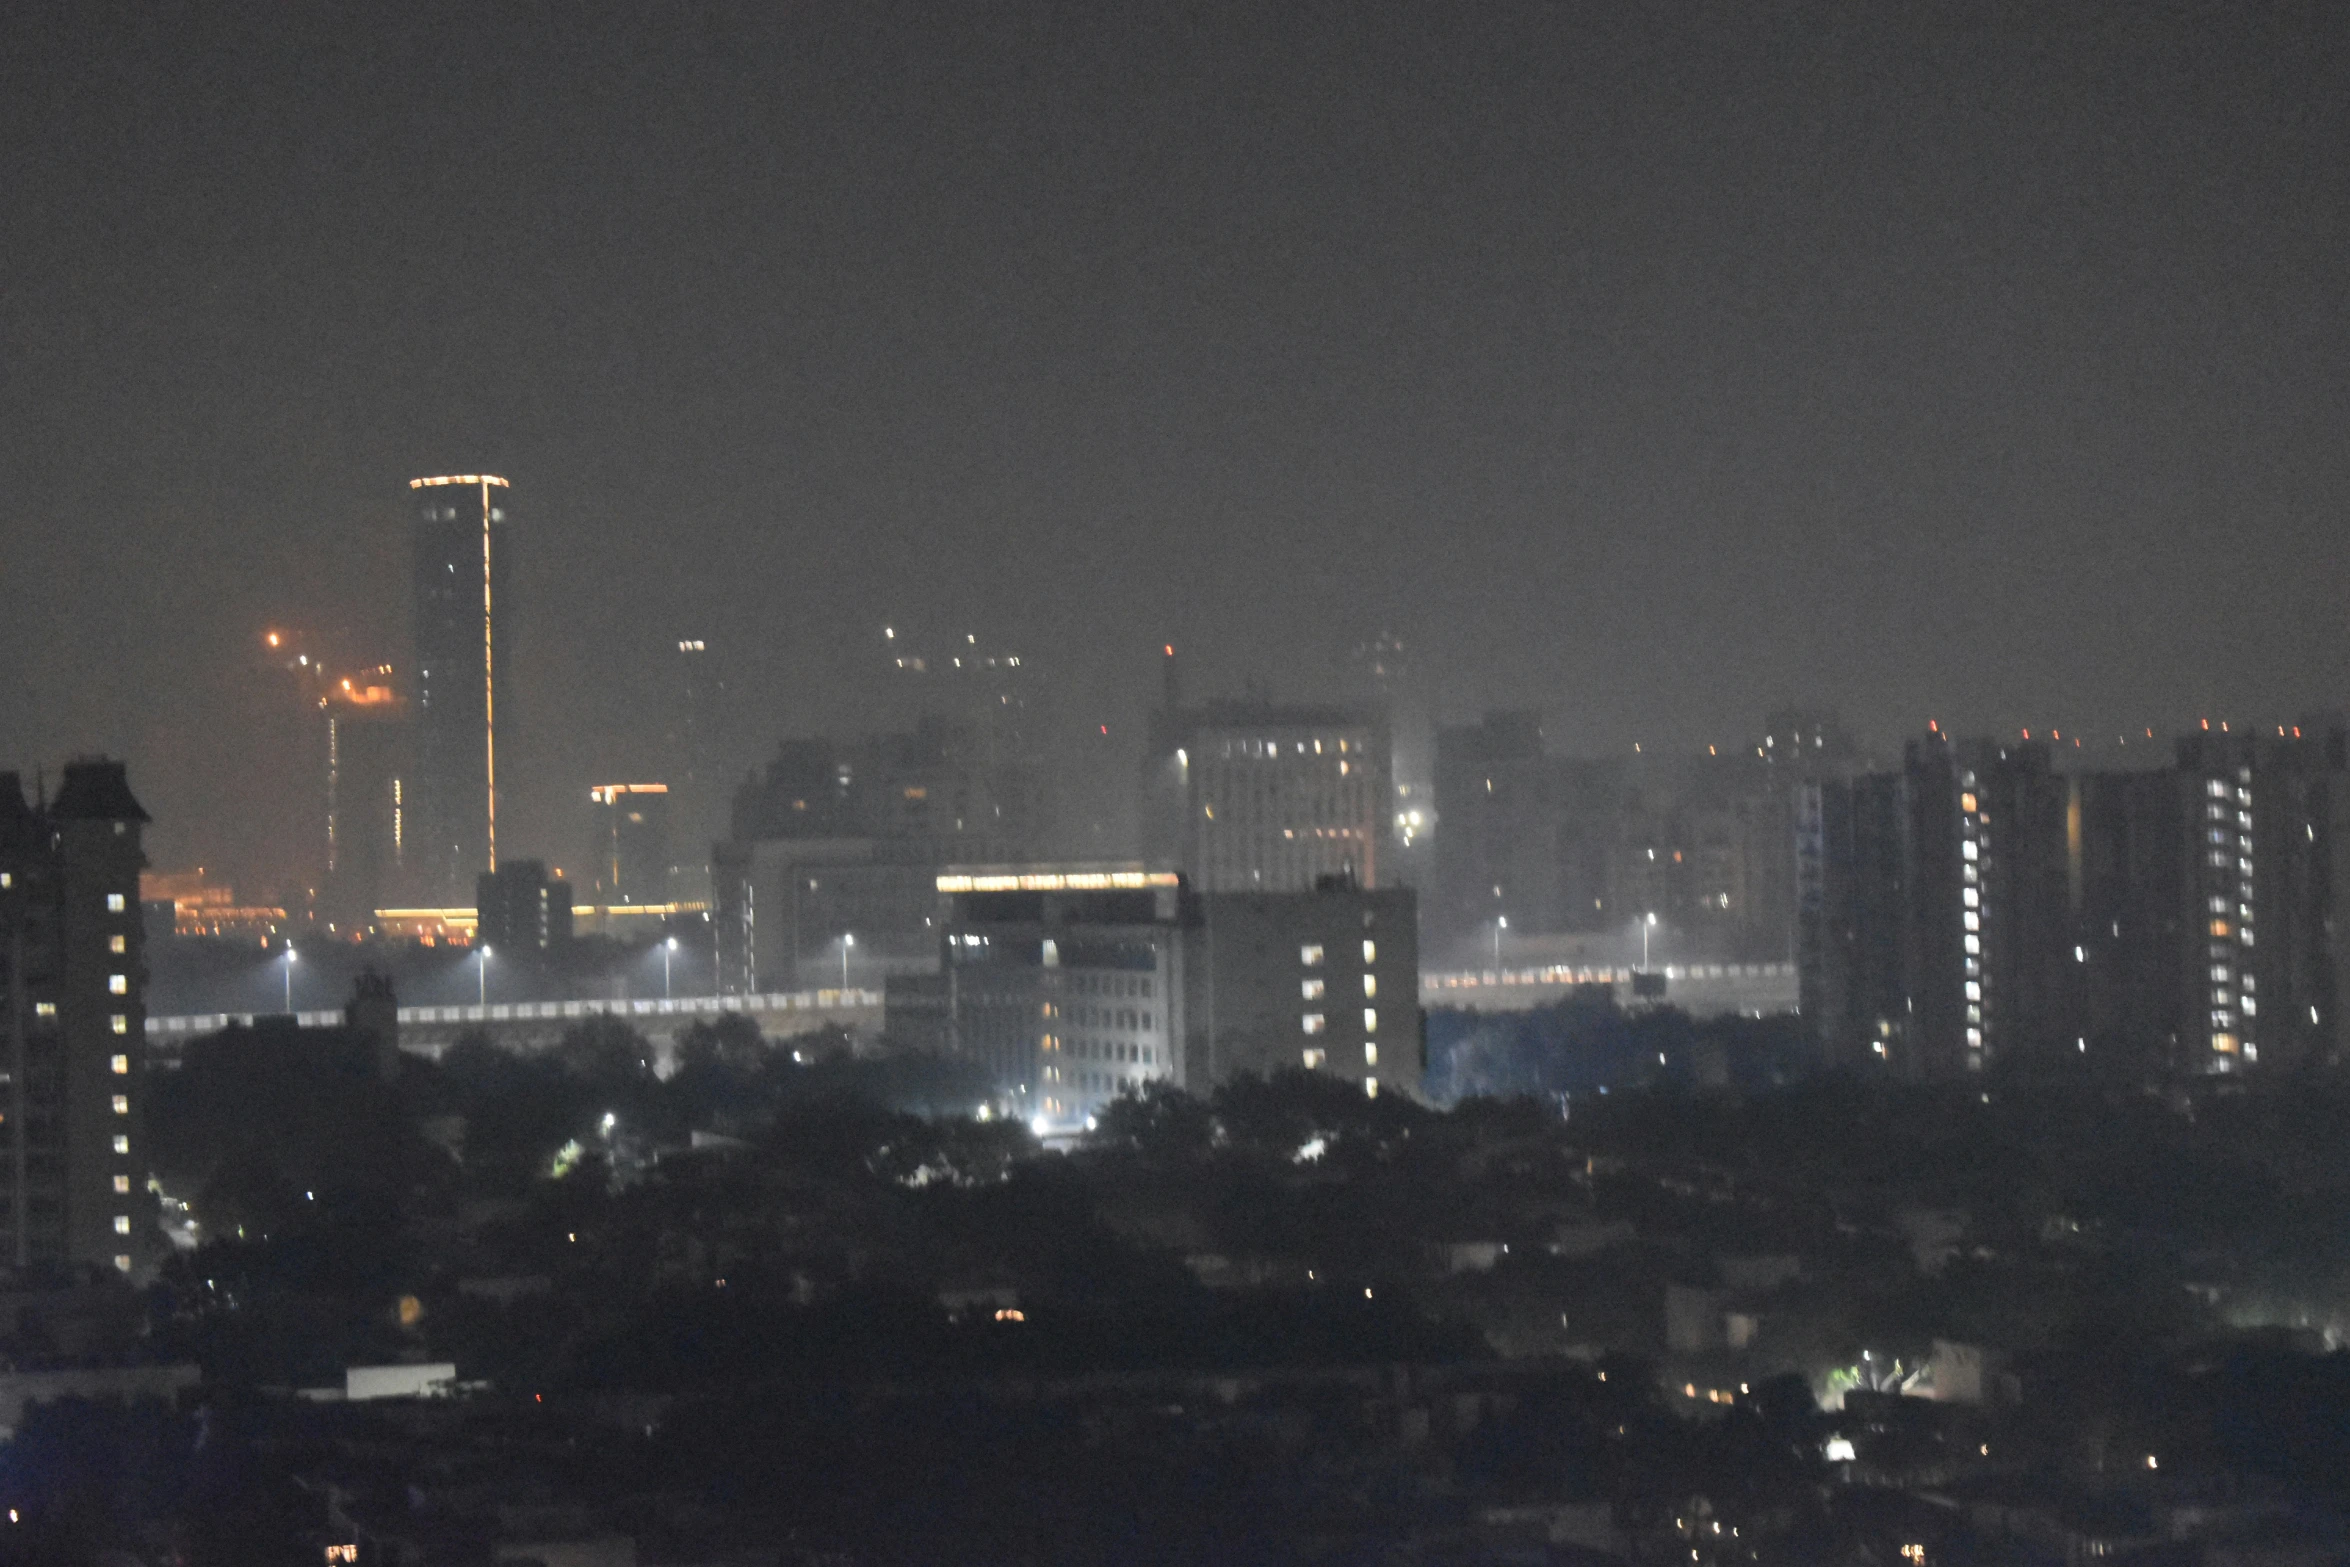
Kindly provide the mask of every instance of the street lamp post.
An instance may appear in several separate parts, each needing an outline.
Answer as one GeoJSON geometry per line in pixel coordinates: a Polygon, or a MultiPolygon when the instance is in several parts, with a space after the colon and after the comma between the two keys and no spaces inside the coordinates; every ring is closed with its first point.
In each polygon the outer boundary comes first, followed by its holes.
{"type": "Polygon", "coordinates": [[[663,944],[664,972],[664,1000],[670,999],[672,995],[671,982],[671,959],[678,945],[677,939],[671,935],[663,944]]]}
{"type": "Polygon", "coordinates": [[[849,988],[849,954],[854,945],[854,933],[844,933],[842,940],[842,976],[841,987],[844,992],[849,988]]]}
{"type": "Polygon", "coordinates": [[[290,1015],[293,1010],[291,1000],[291,978],[294,964],[297,959],[297,952],[289,942],[285,955],[284,982],[284,1010],[290,1015]]]}
{"type": "Polygon", "coordinates": [[[1641,971],[1645,973],[1649,969],[1650,951],[1650,934],[1657,923],[1657,915],[1652,911],[1647,913],[1641,923],[1642,949],[1641,971]]]}
{"type": "Polygon", "coordinates": [[[1501,948],[1502,934],[1507,928],[1507,920],[1505,915],[1496,917],[1494,929],[1494,965],[1498,975],[1501,968],[1501,948]]]}
{"type": "Polygon", "coordinates": [[[477,969],[477,999],[479,1004],[486,1007],[486,966],[492,954],[492,949],[485,945],[480,948],[477,969]]]}

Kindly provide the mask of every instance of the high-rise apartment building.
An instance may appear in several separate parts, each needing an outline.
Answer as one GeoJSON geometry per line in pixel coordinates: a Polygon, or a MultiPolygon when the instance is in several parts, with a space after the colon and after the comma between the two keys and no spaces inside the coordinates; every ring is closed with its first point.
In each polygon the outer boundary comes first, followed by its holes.
{"type": "Polygon", "coordinates": [[[410,480],[415,509],[413,611],[416,669],[414,712],[416,743],[413,804],[404,808],[420,899],[445,905],[461,902],[476,873],[498,867],[499,739],[512,736],[511,709],[504,687],[512,652],[510,581],[511,493],[507,479],[489,475],[451,475],[410,480]]]}
{"type": "Polygon", "coordinates": [[[16,774],[0,774],[0,1064],[6,1071],[4,1119],[0,1119],[0,1261],[18,1272],[142,1274],[152,1266],[159,1238],[145,1172],[145,969],[139,891],[145,813],[131,793],[122,763],[94,760],[68,763],[55,799],[28,805],[16,774]]]}
{"type": "Polygon", "coordinates": [[[1904,772],[1815,782],[1801,814],[1803,1004],[1832,1060],[1880,1059],[1908,1074],[1943,1077],[1998,1063],[2084,1058],[2102,1071],[2228,1073],[2264,1066],[2339,1063],[2345,1043],[2341,1001],[2350,981],[2350,776],[2342,737],[2221,733],[2189,736],[2168,768],[2058,774],[2046,743],[1950,742],[1938,734],[1911,747],[1904,772]]]}

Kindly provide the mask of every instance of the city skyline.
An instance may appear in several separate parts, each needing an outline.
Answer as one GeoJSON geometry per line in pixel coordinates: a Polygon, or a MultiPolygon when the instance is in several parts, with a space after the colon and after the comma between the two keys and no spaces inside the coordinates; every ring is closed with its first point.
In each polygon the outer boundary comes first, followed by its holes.
{"type": "Polygon", "coordinates": [[[270,624],[333,628],[361,663],[401,662],[404,535],[392,492],[414,474],[497,471],[531,498],[523,541],[514,830],[521,852],[571,857],[581,786],[646,773],[659,649],[691,636],[728,649],[753,756],[786,734],[845,733],[890,694],[866,649],[882,623],[967,629],[1053,670],[1068,710],[1135,731],[1162,641],[1185,647],[1208,694],[1258,679],[1301,702],[1343,695],[1345,653],[1385,629],[1409,642],[1438,722],[1531,705],[1596,748],[1705,745],[1788,700],[1832,707],[1880,747],[1932,717],[1960,734],[2322,710],[2350,676],[2319,561],[2350,484],[2324,411],[2343,406],[2341,122],[2311,113],[2344,49],[2342,18],[2214,23],[2181,8],[2104,19],[1957,13],[1917,28],[1820,9],[1632,25],[1507,5],[1471,13],[1067,18],[993,27],[954,14],[725,13],[678,31],[591,11],[559,37],[519,18],[467,18],[462,51],[423,13],[251,29],[233,9],[174,22],[55,13],[22,30],[3,141],[26,237],[4,262],[16,360],[0,435],[16,564],[0,591],[0,720],[14,763],[102,750],[154,780],[162,862],[229,858],[193,830],[240,796],[248,639],[270,624]],[[384,88],[421,59],[437,62],[414,93],[384,88]],[[630,103],[624,137],[591,104],[630,103]]]}

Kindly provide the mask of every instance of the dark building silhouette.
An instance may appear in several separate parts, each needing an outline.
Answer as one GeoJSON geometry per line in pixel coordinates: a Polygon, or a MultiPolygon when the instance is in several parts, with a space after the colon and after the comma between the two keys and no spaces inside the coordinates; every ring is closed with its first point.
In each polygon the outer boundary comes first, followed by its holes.
{"type": "Polygon", "coordinates": [[[499,952],[545,951],[569,943],[573,933],[573,892],[568,882],[550,876],[546,864],[535,860],[511,860],[495,871],[481,873],[476,882],[476,942],[499,952]]]}
{"type": "Polygon", "coordinates": [[[387,1082],[397,1079],[400,1037],[397,995],[389,978],[368,967],[356,977],[353,996],[344,1009],[345,1034],[361,1043],[371,1060],[377,1077],[387,1082]]]}
{"type": "Polygon", "coordinates": [[[998,762],[986,736],[971,723],[928,717],[911,730],[838,744],[821,738],[784,742],[770,763],[735,792],[731,837],[713,855],[713,913],[721,991],[737,993],[842,983],[879,985],[886,974],[933,970],[937,960],[935,877],[949,865],[1032,860],[1043,815],[1032,768],[998,762]]]}
{"type": "Polygon", "coordinates": [[[374,910],[407,895],[406,877],[411,811],[407,800],[413,784],[412,733],[409,704],[391,687],[388,667],[330,684],[323,698],[325,766],[325,859],[318,912],[336,934],[366,929],[374,910]]]}
{"type": "Polygon", "coordinates": [[[732,683],[724,659],[705,637],[677,638],[669,673],[662,766],[671,782],[667,827],[673,874],[685,878],[697,896],[706,883],[708,859],[713,845],[726,834],[728,761],[734,741],[732,683]]]}
{"type": "Polygon", "coordinates": [[[589,790],[592,813],[592,897],[598,905],[661,905],[671,902],[671,814],[676,795],[663,783],[597,785],[589,790]]]}
{"type": "Polygon", "coordinates": [[[28,806],[16,774],[0,774],[0,1032],[8,1078],[0,1148],[0,1260],[16,1270],[67,1270],[139,1275],[151,1268],[159,1239],[144,1160],[146,970],[138,884],[146,813],[131,793],[122,763],[93,760],[67,763],[55,799],[28,806]]]}
{"type": "Polygon", "coordinates": [[[414,800],[403,803],[404,829],[420,901],[442,905],[458,904],[477,873],[497,868],[498,744],[502,728],[510,737],[512,714],[503,679],[512,655],[510,487],[505,479],[487,475],[456,475],[410,480],[415,510],[413,612],[416,663],[414,800]]]}

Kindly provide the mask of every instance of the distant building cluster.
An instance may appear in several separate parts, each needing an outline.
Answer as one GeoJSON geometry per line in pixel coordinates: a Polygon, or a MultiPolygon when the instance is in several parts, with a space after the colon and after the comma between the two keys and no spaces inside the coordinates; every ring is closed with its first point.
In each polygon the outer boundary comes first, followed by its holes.
{"type": "Polygon", "coordinates": [[[1954,740],[1937,732],[1909,745],[1902,769],[1807,783],[1797,817],[1803,1007],[1830,1061],[1883,1064],[1917,1077],[1970,1073],[1999,1061],[2074,1056],[2130,1072],[2200,1074],[2339,1063],[2345,1046],[2341,1010],[2350,955],[2350,772],[2342,730],[2330,727],[2256,734],[2201,731],[2181,739],[2168,765],[2142,771],[2059,771],[2047,740],[1954,740]]]}
{"type": "Polygon", "coordinates": [[[1475,961],[1482,950],[1499,961],[1505,946],[1533,952],[1576,938],[1605,958],[1645,962],[1643,930],[1667,943],[1675,958],[1723,962],[1783,961],[1791,956],[1796,900],[1792,837],[1797,783],[1857,767],[1855,746],[1832,719],[1793,712],[1772,715],[1761,741],[1693,755],[1633,754],[1590,759],[1553,754],[1533,713],[1498,711],[1477,724],[1438,731],[1434,800],[1438,820],[1428,912],[1430,948],[1453,961],[1475,961]]]}

